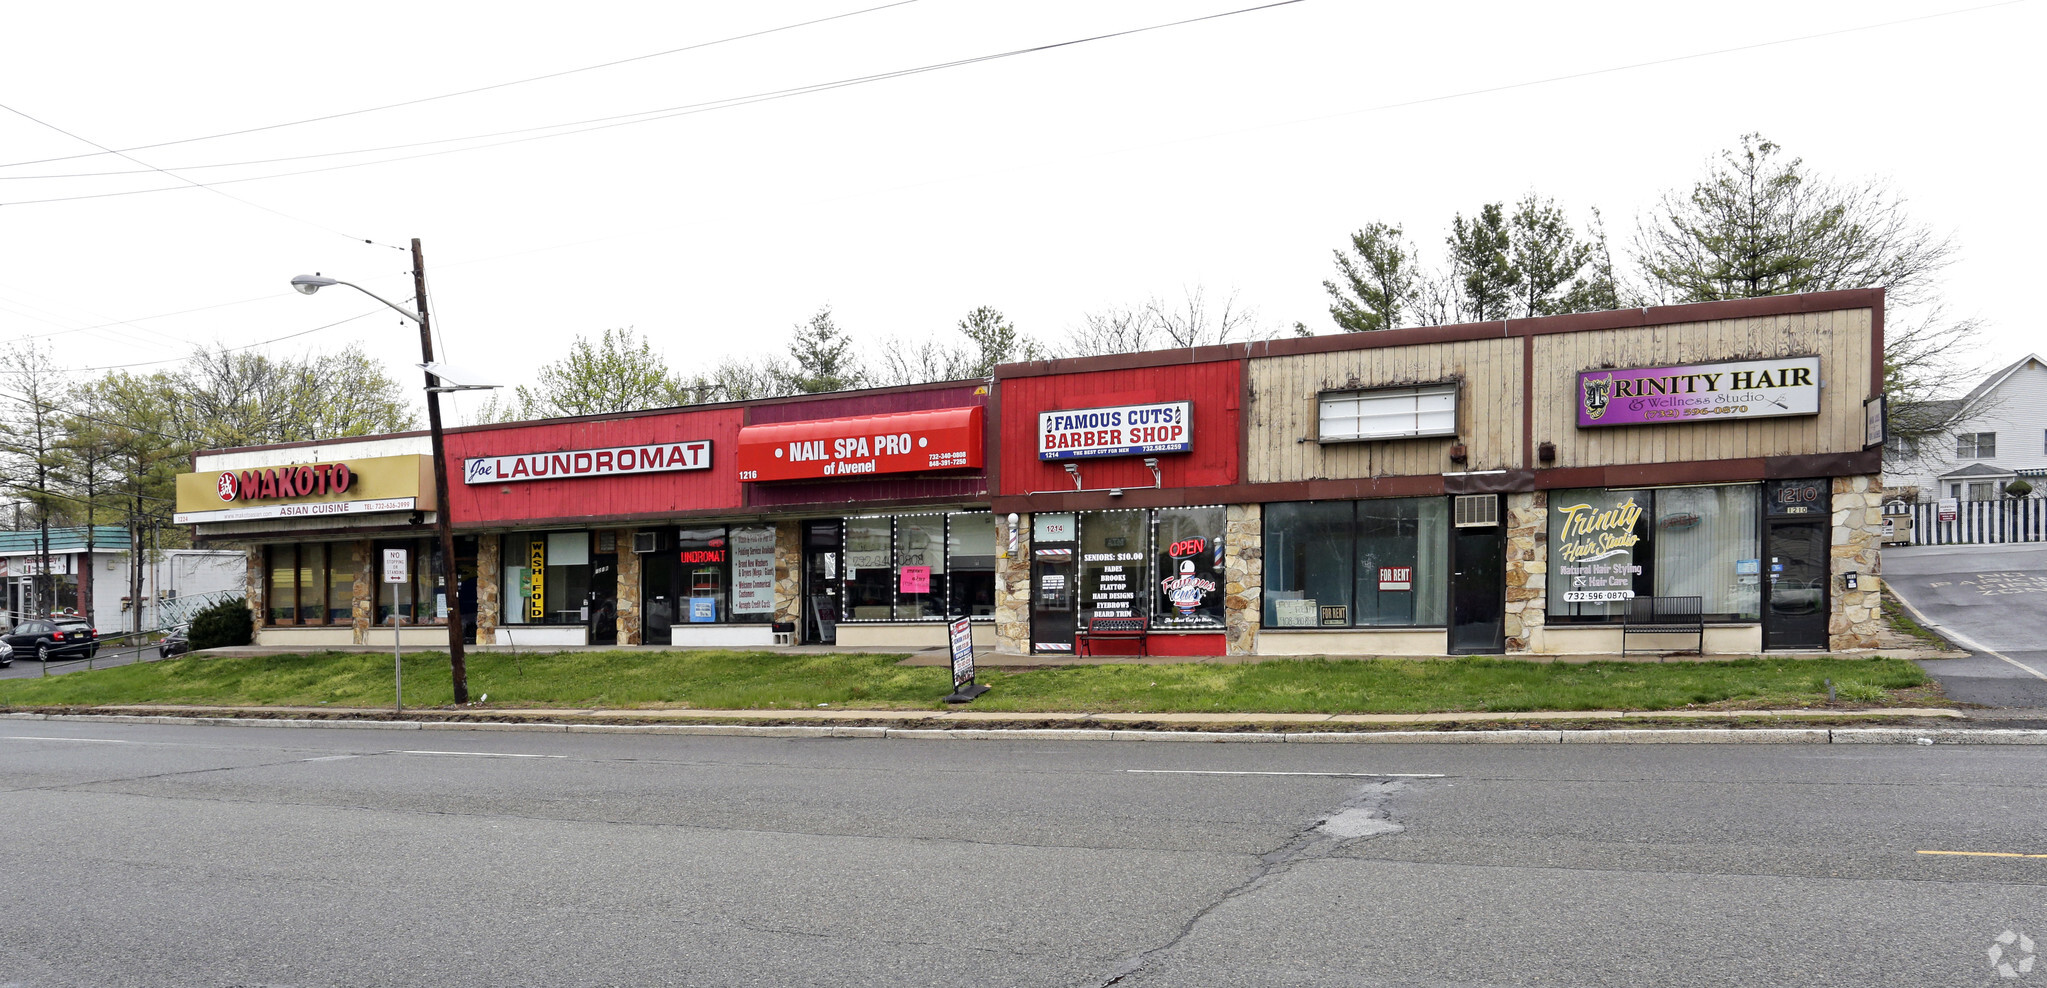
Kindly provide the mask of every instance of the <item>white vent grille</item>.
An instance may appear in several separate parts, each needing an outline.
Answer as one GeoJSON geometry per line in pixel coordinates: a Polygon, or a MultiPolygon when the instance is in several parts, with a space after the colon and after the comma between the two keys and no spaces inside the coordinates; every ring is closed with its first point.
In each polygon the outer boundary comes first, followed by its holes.
{"type": "Polygon", "coordinates": [[[639,531],[634,533],[633,540],[633,548],[636,553],[652,553],[657,551],[657,532],[651,531],[639,531]]]}
{"type": "Polygon", "coordinates": [[[1495,527],[1499,525],[1499,498],[1495,495],[1464,495],[1455,497],[1453,509],[1455,527],[1495,527]]]}

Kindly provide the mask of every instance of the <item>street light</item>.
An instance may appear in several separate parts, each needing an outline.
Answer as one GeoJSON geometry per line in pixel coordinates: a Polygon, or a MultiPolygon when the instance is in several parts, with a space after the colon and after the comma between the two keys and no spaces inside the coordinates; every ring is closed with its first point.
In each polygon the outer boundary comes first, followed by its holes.
{"type": "Polygon", "coordinates": [[[369,295],[419,325],[423,359],[418,365],[425,373],[425,379],[436,492],[436,527],[441,549],[440,579],[445,593],[453,599],[449,636],[454,703],[468,703],[464,646],[459,626],[459,585],[455,565],[443,427],[439,407],[439,394],[450,391],[489,389],[497,385],[460,383],[443,378],[450,366],[434,361],[425,283],[423,255],[419,238],[411,239],[416,312],[349,282],[320,275],[298,275],[290,283],[301,294],[312,295],[324,286],[343,285],[369,295]]]}

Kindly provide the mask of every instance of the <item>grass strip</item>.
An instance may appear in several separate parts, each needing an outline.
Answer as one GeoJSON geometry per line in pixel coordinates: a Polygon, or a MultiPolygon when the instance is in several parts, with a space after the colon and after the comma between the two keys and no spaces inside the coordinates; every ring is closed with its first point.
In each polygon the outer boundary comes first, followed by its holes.
{"type": "MultiPolygon", "coordinates": [[[[1125,712],[1390,713],[1793,708],[1825,706],[1827,678],[1844,704],[1917,706],[1940,702],[1937,689],[1914,663],[1900,659],[1765,658],[1683,663],[1544,663],[1462,656],[1453,660],[1287,658],[1249,664],[1097,665],[1021,669],[981,668],[980,681],[992,687],[971,709],[1010,712],[1125,712]]],[[[530,653],[471,653],[468,664],[470,693],[497,708],[684,708],[773,711],[831,706],[870,709],[940,709],[951,684],[945,668],[900,666],[894,654],[719,651],[530,653]]],[[[177,659],[41,678],[0,680],[0,706],[24,707],[148,704],[375,707],[392,704],[392,658],[375,652],[321,652],[301,655],[177,659]]],[[[405,657],[407,707],[445,706],[452,703],[448,656],[426,652],[405,657]]]]}

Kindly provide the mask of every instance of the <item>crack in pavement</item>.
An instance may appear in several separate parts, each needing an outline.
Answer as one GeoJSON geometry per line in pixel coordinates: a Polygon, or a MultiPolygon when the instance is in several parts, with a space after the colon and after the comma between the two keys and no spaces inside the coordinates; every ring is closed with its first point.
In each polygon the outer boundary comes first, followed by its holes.
{"type": "Polygon", "coordinates": [[[1167,942],[1126,957],[1113,975],[1100,984],[1099,988],[1112,988],[1143,969],[1152,959],[1187,939],[1208,916],[1223,905],[1275,882],[1300,863],[1330,858],[1348,842],[1400,832],[1405,828],[1392,818],[1389,805],[1394,795],[1408,788],[1407,782],[1382,781],[1367,784],[1335,811],[1294,833],[1282,847],[1258,857],[1258,865],[1250,876],[1197,910],[1167,942]]]}

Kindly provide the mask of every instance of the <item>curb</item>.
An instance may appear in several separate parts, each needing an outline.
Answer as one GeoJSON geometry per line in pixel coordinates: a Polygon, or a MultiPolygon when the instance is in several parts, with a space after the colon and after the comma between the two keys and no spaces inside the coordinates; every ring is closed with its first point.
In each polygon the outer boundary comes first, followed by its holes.
{"type": "Polygon", "coordinates": [[[864,726],[669,724],[629,725],[476,721],[395,721],[280,719],[154,715],[21,713],[0,713],[0,720],[300,729],[428,730],[437,731],[508,731],[942,741],[1091,741],[1253,743],[1609,744],[1855,744],[1942,745],[2047,745],[2047,730],[1984,728],[1658,728],[1559,730],[1313,732],[1249,732],[1126,730],[1099,728],[900,728],[864,726]]]}

